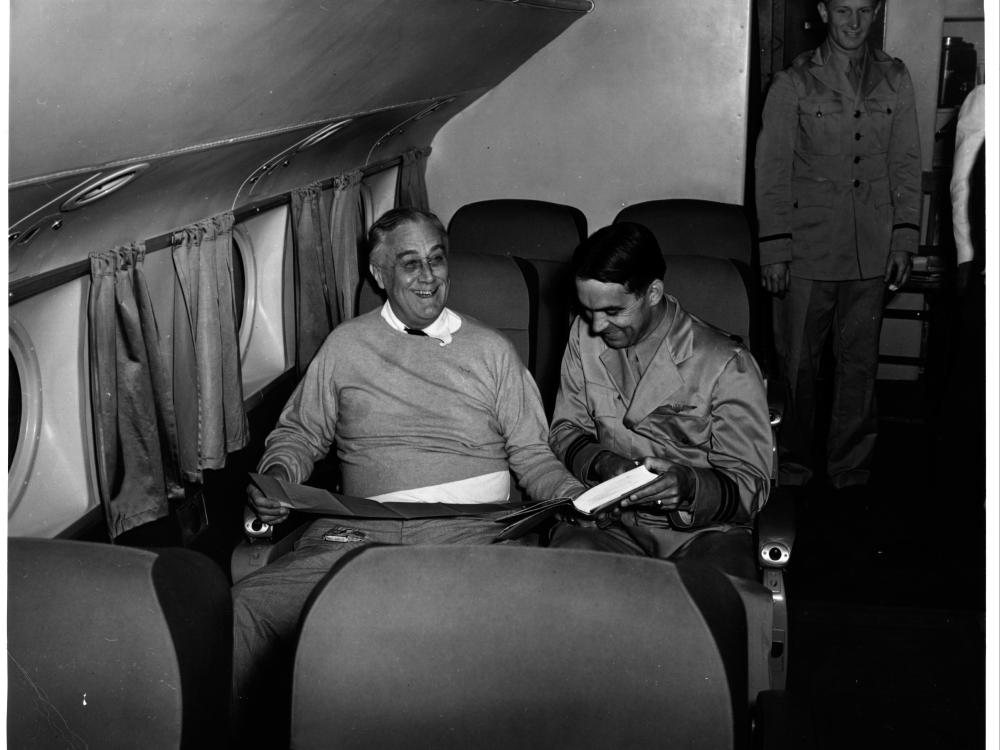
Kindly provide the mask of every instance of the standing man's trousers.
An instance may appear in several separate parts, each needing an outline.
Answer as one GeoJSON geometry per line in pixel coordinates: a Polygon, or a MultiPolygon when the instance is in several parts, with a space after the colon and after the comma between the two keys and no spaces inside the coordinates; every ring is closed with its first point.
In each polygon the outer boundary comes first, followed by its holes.
{"type": "Polygon", "coordinates": [[[817,281],[792,276],[786,296],[774,300],[775,343],[788,389],[786,409],[779,435],[779,482],[799,486],[808,482],[816,467],[813,448],[817,406],[817,380],[823,348],[831,335],[835,363],[831,419],[826,444],[826,472],[835,488],[867,484],[878,429],[875,396],[879,341],[885,297],[885,285],[882,278],[846,281],[817,281]]]}

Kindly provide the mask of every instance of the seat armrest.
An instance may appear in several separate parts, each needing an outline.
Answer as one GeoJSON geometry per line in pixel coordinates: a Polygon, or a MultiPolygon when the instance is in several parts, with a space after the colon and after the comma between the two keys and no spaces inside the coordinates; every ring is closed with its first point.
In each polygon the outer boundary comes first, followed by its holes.
{"type": "Polygon", "coordinates": [[[270,538],[250,537],[243,540],[235,547],[231,556],[231,575],[233,584],[260,568],[279,558],[293,549],[295,543],[303,534],[310,524],[310,519],[297,524],[291,519],[273,527],[274,533],[270,538]]]}
{"type": "Polygon", "coordinates": [[[775,429],[781,424],[786,404],[786,390],[783,382],[772,378],[765,378],[765,383],[770,422],[772,429],[775,429]]]}
{"type": "Polygon", "coordinates": [[[795,538],[795,517],[793,495],[790,488],[774,487],[765,506],[757,513],[756,522],[758,564],[763,568],[784,568],[790,560],[795,538]]]}

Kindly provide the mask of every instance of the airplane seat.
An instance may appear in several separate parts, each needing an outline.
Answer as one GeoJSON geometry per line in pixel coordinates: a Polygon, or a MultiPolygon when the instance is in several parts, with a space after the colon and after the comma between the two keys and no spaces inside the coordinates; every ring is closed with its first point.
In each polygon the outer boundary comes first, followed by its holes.
{"type": "Polygon", "coordinates": [[[152,551],[89,542],[11,537],[8,541],[8,741],[11,747],[181,748],[224,747],[227,741],[232,641],[232,613],[229,586],[222,571],[208,557],[187,549],[167,548],[152,551]]]}
{"type": "MultiPolygon", "coordinates": [[[[772,593],[773,613],[773,633],[771,643],[771,687],[784,687],[787,670],[787,605],[783,571],[789,562],[795,539],[793,497],[777,485],[777,431],[782,418],[783,406],[781,386],[770,379],[767,383],[772,439],[772,487],[768,501],[757,515],[755,530],[757,539],[757,562],[763,584],[772,593]]],[[[692,255],[668,256],[664,285],[666,293],[676,298],[685,310],[714,326],[740,338],[744,345],[753,352],[750,325],[751,305],[744,279],[732,259],[692,255]]]]}
{"type": "Polygon", "coordinates": [[[505,546],[374,546],[343,560],[316,589],[305,612],[295,660],[292,695],[291,746],[303,750],[328,747],[334,739],[338,747],[535,748],[681,747],[722,749],[750,747],[751,711],[747,691],[747,635],[742,602],[727,576],[706,566],[587,551],[505,546]]]}
{"type": "Polygon", "coordinates": [[[467,204],[456,211],[449,224],[450,247],[455,254],[470,252],[512,256],[517,261],[529,286],[531,303],[531,356],[526,362],[540,389],[547,417],[551,418],[559,383],[561,361],[568,337],[575,293],[569,265],[574,250],[588,235],[585,215],[575,207],[543,201],[520,199],[494,199],[467,204]]]}
{"type": "Polygon", "coordinates": [[[675,198],[648,201],[627,206],[616,215],[614,223],[627,221],[644,225],[652,231],[670,268],[670,257],[678,255],[695,255],[730,259],[744,280],[751,308],[749,326],[755,341],[754,353],[763,368],[770,371],[769,324],[770,316],[761,303],[758,276],[758,255],[750,221],[743,206],[699,199],[675,198]]]}

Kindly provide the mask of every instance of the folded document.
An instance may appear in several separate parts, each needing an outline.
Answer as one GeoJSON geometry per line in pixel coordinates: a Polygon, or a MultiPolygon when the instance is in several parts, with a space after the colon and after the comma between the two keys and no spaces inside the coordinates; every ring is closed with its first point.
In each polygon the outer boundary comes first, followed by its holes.
{"type": "Polygon", "coordinates": [[[505,515],[497,519],[498,523],[509,523],[498,535],[498,541],[518,538],[542,521],[561,511],[573,513],[588,517],[614,505],[635,491],[649,484],[657,478],[658,474],[651,472],[643,466],[637,467],[593,487],[572,500],[568,498],[558,498],[534,504],[505,515]]]}

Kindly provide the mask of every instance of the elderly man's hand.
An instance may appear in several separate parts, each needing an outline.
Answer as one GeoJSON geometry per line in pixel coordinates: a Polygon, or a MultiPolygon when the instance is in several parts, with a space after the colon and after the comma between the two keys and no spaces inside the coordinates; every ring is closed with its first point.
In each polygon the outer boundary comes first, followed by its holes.
{"type": "Polygon", "coordinates": [[[643,460],[643,465],[649,470],[659,475],[657,479],[632,493],[622,501],[621,508],[643,506],[648,509],[676,510],[689,508],[693,501],[694,485],[693,477],[689,468],[661,458],[648,457],[643,460]]]}
{"type": "MultiPolygon", "coordinates": [[[[279,501],[268,497],[252,483],[247,486],[247,502],[258,518],[264,523],[273,525],[285,521],[289,514],[289,509],[281,505],[279,501]]],[[[265,473],[287,481],[288,478],[284,471],[277,469],[270,469],[265,473]]]]}

